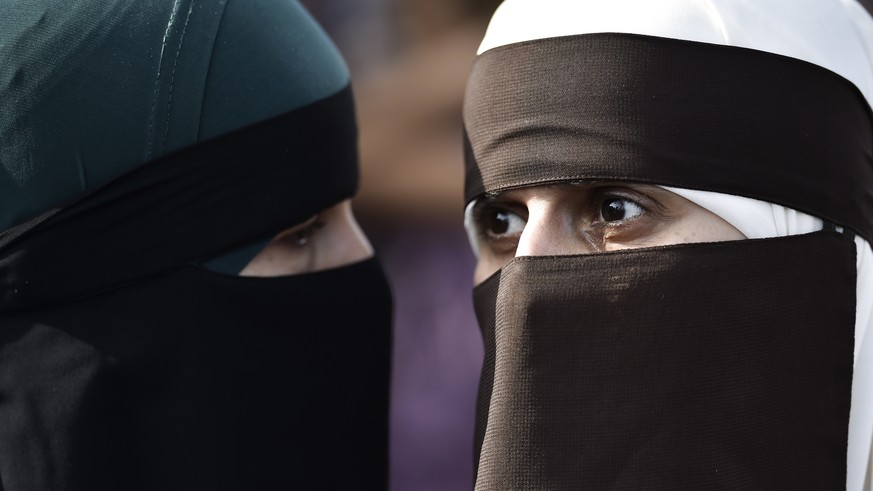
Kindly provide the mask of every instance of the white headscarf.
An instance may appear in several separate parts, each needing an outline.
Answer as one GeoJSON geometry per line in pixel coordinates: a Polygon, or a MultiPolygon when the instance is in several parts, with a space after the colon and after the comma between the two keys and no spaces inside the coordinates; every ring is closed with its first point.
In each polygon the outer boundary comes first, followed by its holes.
{"type": "MultiPolygon", "coordinates": [[[[537,39],[579,34],[611,32],[641,34],[755,49],[804,60],[826,68],[846,78],[859,88],[869,104],[873,105],[873,18],[854,0],[541,0],[506,0],[495,12],[478,54],[498,46],[537,39]]],[[[846,490],[861,491],[871,460],[871,442],[873,438],[873,252],[869,243],[857,236],[857,289],[855,343],[855,362],[849,432],[846,490]]],[[[764,238],[808,233],[822,229],[822,220],[785,207],[754,199],[704,191],[667,188],[722,217],[749,238],[764,238]]]]}

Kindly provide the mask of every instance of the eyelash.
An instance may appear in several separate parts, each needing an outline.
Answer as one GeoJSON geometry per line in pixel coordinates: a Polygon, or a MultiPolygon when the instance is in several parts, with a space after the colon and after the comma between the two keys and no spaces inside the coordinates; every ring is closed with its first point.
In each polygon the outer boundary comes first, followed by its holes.
{"type": "Polygon", "coordinates": [[[613,190],[609,190],[598,195],[592,204],[592,211],[597,214],[599,219],[603,219],[603,207],[609,200],[618,200],[632,203],[640,209],[641,213],[636,216],[619,220],[610,221],[604,220],[595,220],[592,222],[597,222],[605,226],[618,226],[626,224],[650,212],[649,208],[641,202],[641,198],[632,197],[628,196],[624,193],[613,190]]]}
{"type": "Polygon", "coordinates": [[[489,198],[484,198],[482,202],[477,204],[473,209],[473,217],[474,221],[477,225],[476,229],[481,238],[490,239],[485,222],[489,219],[491,215],[501,213],[508,213],[519,217],[526,222],[527,218],[526,213],[522,213],[513,206],[497,201],[490,201],[489,198]]]}
{"type": "Polygon", "coordinates": [[[322,221],[320,217],[316,216],[312,221],[301,228],[290,233],[286,237],[287,240],[291,240],[294,244],[301,247],[306,246],[312,235],[325,226],[325,222],[322,221]]]}

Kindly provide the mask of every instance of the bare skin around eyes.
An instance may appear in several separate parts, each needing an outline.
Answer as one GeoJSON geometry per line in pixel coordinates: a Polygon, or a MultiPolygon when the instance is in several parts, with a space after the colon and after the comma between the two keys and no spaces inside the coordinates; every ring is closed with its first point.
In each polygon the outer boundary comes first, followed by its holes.
{"type": "Polygon", "coordinates": [[[246,266],[239,274],[243,276],[266,277],[300,274],[330,269],[358,262],[373,256],[373,248],[355,220],[349,199],[338,204],[279,234],[262,249],[246,266]]]}
{"type": "Polygon", "coordinates": [[[678,195],[657,186],[622,182],[587,182],[536,186],[505,191],[479,199],[473,207],[472,223],[479,256],[474,278],[477,285],[517,256],[552,255],[570,255],[683,243],[737,240],[746,238],[737,229],[713,213],[678,195]]]}

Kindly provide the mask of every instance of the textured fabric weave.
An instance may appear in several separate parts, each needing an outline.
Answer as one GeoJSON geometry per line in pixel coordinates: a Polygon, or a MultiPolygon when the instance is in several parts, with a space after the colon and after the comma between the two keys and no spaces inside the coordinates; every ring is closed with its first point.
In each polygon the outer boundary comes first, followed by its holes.
{"type": "Polygon", "coordinates": [[[850,227],[866,238],[873,239],[873,121],[869,107],[855,86],[833,73],[808,63],[754,50],[627,34],[589,34],[517,43],[489,50],[477,59],[466,93],[464,115],[467,132],[466,200],[470,200],[485,192],[541,183],[580,179],[628,180],[735,194],[777,203],[850,227]]]}
{"type": "Polygon", "coordinates": [[[852,240],[831,231],[785,238],[682,245],[590,255],[517,258],[476,289],[474,296],[486,346],[476,442],[481,446],[476,490],[783,489],[841,489],[846,479],[846,444],[852,377],[855,269],[852,240]]]}

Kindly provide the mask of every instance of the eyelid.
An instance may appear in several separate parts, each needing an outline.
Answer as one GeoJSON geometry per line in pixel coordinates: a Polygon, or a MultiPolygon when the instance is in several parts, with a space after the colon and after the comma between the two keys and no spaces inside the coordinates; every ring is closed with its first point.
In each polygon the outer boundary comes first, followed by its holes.
{"type": "Polygon", "coordinates": [[[293,233],[300,230],[305,228],[310,225],[314,222],[318,220],[319,216],[318,214],[315,214],[303,221],[298,223],[292,227],[288,229],[286,229],[284,233],[293,233]]]}
{"type": "Polygon", "coordinates": [[[504,199],[499,195],[487,195],[475,201],[472,208],[472,217],[475,222],[478,222],[480,218],[485,211],[497,209],[503,211],[511,212],[526,221],[528,219],[527,214],[527,208],[522,204],[504,199]]]}
{"type": "Polygon", "coordinates": [[[305,239],[312,235],[312,234],[326,225],[319,214],[317,214],[312,216],[303,222],[281,233],[276,239],[278,241],[291,241],[295,242],[299,245],[305,245],[305,239]]]}
{"type": "Polygon", "coordinates": [[[501,200],[496,197],[487,197],[476,201],[471,211],[473,228],[477,238],[480,240],[485,240],[489,238],[483,226],[484,218],[487,213],[498,211],[510,213],[521,219],[522,221],[527,222],[527,209],[522,205],[515,203],[501,200]]]}
{"type": "Polygon", "coordinates": [[[615,198],[625,199],[631,201],[641,207],[644,212],[648,213],[652,212],[659,213],[664,211],[664,206],[657,200],[642,191],[629,187],[613,185],[595,188],[592,202],[598,209],[606,199],[615,198]]]}
{"type": "Polygon", "coordinates": [[[293,233],[298,234],[304,234],[302,233],[310,234],[324,227],[327,224],[316,215],[313,220],[309,221],[302,227],[294,231],[293,233]]]}
{"type": "Polygon", "coordinates": [[[470,204],[465,212],[465,226],[470,244],[477,258],[484,252],[490,254],[504,254],[510,249],[515,249],[520,231],[516,231],[506,234],[495,235],[489,232],[490,216],[497,213],[505,213],[513,216],[512,221],[519,225],[515,220],[521,221],[521,230],[527,223],[527,208],[521,203],[502,200],[495,196],[485,196],[470,204]]]}
{"type": "Polygon", "coordinates": [[[592,211],[592,216],[599,219],[590,223],[589,227],[582,232],[586,239],[600,251],[610,250],[613,246],[630,244],[645,245],[645,240],[658,230],[671,218],[672,212],[668,206],[670,202],[663,203],[656,192],[657,186],[647,186],[654,188],[651,194],[645,189],[637,189],[632,186],[612,185],[595,190],[591,201],[597,208],[592,211]],[[642,209],[642,213],[635,216],[615,221],[604,221],[601,216],[603,203],[609,199],[630,200],[642,209]]]}

